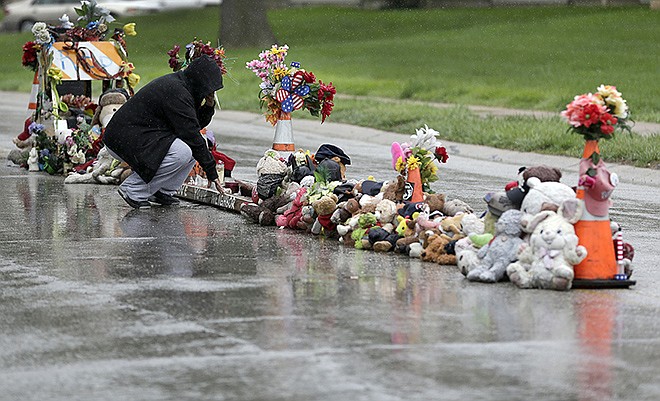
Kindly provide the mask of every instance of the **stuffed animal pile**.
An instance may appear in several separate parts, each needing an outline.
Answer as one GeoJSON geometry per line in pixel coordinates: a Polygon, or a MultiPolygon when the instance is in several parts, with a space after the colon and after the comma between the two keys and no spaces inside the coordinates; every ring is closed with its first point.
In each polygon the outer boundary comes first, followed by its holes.
{"type": "MultiPolygon", "coordinates": [[[[485,197],[484,213],[476,214],[471,206],[459,199],[448,199],[447,195],[425,191],[421,202],[405,201],[407,181],[403,173],[383,182],[370,177],[360,180],[346,179],[345,173],[351,159],[339,147],[324,143],[315,154],[304,150],[296,151],[286,160],[273,150],[266,151],[256,167],[259,179],[252,202],[242,206],[241,213],[255,223],[302,231],[314,235],[337,239],[344,246],[384,253],[391,252],[442,265],[457,265],[459,271],[470,281],[489,283],[508,280],[520,288],[569,290],[573,280],[573,267],[586,257],[586,249],[579,244],[572,224],[579,219],[583,206],[572,188],[560,182],[561,171],[547,166],[534,166],[521,169],[516,180],[506,185],[502,191],[488,193],[485,197]]],[[[628,275],[632,274],[631,261],[634,252],[629,244],[625,244],[627,259],[623,260],[628,275]]],[[[613,235],[621,230],[613,224],[613,235]]]]}

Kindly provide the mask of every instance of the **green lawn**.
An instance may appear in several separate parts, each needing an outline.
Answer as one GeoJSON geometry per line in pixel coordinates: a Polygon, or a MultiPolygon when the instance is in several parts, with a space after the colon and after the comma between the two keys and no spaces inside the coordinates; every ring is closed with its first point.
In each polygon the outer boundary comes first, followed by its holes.
{"type": "MultiPolygon", "coordinates": [[[[290,45],[289,61],[298,61],[324,81],[332,81],[342,94],[559,111],[577,94],[592,91],[601,83],[616,85],[623,94],[638,121],[660,122],[660,14],[645,7],[608,8],[594,7],[538,7],[412,10],[408,11],[387,11],[324,7],[273,9],[268,16],[280,43],[290,45]]],[[[339,99],[331,120],[376,127],[410,134],[414,128],[425,123],[437,129],[447,139],[556,154],[579,155],[580,137],[564,133],[567,126],[558,119],[509,118],[482,119],[463,108],[445,110],[407,105],[395,106],[383,102],[339,99]]],[[[218,12],[212,8],[136,18],[138,35],[127,39],[131,59],[145,82],[169,71],[165,52],[175,43],[183,46],[195,37],[211,40],[217,36],[218,12]]],[[[221,94],[223,108],[258,111],[258,79],[244,68],[244,63],[255,57],[261,49],[230,49],[226,51],[232,59],[231,76],[221,94]]],[[[605,145],[603,151],[608,159],[644,166],[656,166],[660,157],[660,138],[619,137],[605,145]]],[[[2,75],[0,90],[30,90],[30,74],[20,66],[21,45],[32,36],[28,34],[0,35],[2,75]]]]}

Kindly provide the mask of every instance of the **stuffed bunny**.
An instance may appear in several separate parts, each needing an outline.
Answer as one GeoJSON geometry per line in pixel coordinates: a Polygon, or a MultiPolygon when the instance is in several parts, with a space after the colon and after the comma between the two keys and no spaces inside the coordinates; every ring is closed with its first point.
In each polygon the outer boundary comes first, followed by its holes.
{"type": "Polygon", "coordinates": [[[575,234],[573,223],[579,220],[582,212],[582,203],[577,199],[572,199],[562,202],[557,212],[549,211],[543,211],[533,216],[532,220],[524,219],[521,223],[524,231],[531,233],[528,244],[523,244],[520,248],[518,255],[518,261],[509,265],[506,270],[510,280],[520,288],[535,288],[561,290],[567,290],[571,288],[574,275],[573,266],[581,262],[587,255],[586,249],[578,244],[578,238],[575,234]]]}
{"type": "Polygon", "coordinates": [[[506,268],[509,264],[517,259],[517,253],[519,246],[524,242],[520,237],[522,232],[520,224],[523,213],[514,209],[504,212],[498,220],[495,227],[495,235],[492,241],[487,245],[478,250],[476,264],[473,269],[468,266],[461,269],[467,272],[466,278],[471,281],[477,281],[491,283],[499,281],[503,279],[506,272],[506,268]]]}

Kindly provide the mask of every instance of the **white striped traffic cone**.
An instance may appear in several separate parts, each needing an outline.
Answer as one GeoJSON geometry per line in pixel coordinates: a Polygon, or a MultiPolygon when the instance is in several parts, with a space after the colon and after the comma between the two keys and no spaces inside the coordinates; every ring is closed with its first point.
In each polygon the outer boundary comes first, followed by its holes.
{"type": "Polygon", "coordinates": [[[287,159],[288,155],[295,151],[295,147],[293,137],[291,118],[291,113],[280,112],[278,119],[275,126],[275,134],[273,142],[272,149],[278,151],[283,158],[287,159]]]}
{"type": "Polygon", "coordinates": [[[34,114],[37,108],[37,97],[39,90],[39,83],[38,72],[35,72],[28,105],[28,117],[34,114]]]}

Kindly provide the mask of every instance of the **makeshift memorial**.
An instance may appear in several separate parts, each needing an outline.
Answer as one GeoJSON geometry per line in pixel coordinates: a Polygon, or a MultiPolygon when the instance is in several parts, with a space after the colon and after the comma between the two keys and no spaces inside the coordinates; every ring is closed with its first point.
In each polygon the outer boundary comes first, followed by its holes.
{"type": "Polygon", "coordinates": [[[620,271],[612,244],[609,214],[611,203],[610,197],[618,182],[617,175],[608,171],[601,157],[598,145],[599,139],[613,139],[616,130],[631,131],[628,123],[630,112],[626,102],[615,86],[601,85],[594,94],[590,93],[576,96],[562,113],[570,125],[569,131],[582,135],[586,141],[579,167],[579,179],[577,193],[577,198],[584,201],[585,209],[580,220],[575,223],[575,231],[579,239],[579,244],[587,248],[587,257],[574,267],[575,275],[574,287],[590,286],[617,287],[627,287],[635,283],[627,279],[624,271],[620,271]]]}
{"type": "Polygon", "coordinates": [[[437,139],[439,132],[432,129],[426,125],[422,128],[416,129],[416,134],[412,135],[409,142],[400,143],[394,142],[391,148],[393,168],[400,174],[406,176],[407,187],[404,196],[404,201],[418,202],[423,201],[423,192],[429,193],[433,193],[430,187],[431,182],[437,181],[437,167],[434,162],[436,160],[440,163],[446,163],[449,157],[446,150],[437,139]]]}
{"type": "Polygon", "coordinates": [[[288,65],[284,62],[290,48],[286,45],[280,46],[275,44],[270,48],[261,52],[258,58],[246,63],[246,68],[254,72],[261,80],[259,95],[262,108],[266,108],[265,117],[275,128],[275,135],[273,143],[273,149],[282,152],[295,152],[291,122],[291,113],[296,110],[305,109],[313,116],[321,118],[322,124],[330,114],[334,106],[334,98],[336,90],[332,83],[326,84],[316,78],[313,73],[302,68],[300,62],[293,62],[288,65]]]}
{"type": "Polygon", "coordinates": [[[39,152],[39,168],[52,174],[66,174],[77,166],[86,166],[92,162],[101,146],[92,146],[98,138],[98,133],[92,131],[91,121],[97,107],[91,99],[91,80],[104,80],[103,88],[125,87],[131,94],[140,77],[134,73],[134,66],[127,59],[125,36],[135,36],[135,23],[127,24],[111,32],[109,26],[114,20],[107,10],[99,6],[95,0],[81,1],[81,7],[75,9],[78,15],[77,26],[72,23],[67,15],[60,17],[60,26],[50,26],[43,22],[36,22],[31,30],[35,38],[23,45],[22,65],[34,72],[33,89],[28,107],[31,115],[26,122],[38,124],[39,129],[21,133],[13,142],[27,153],[33,143],[39,152]]]}

